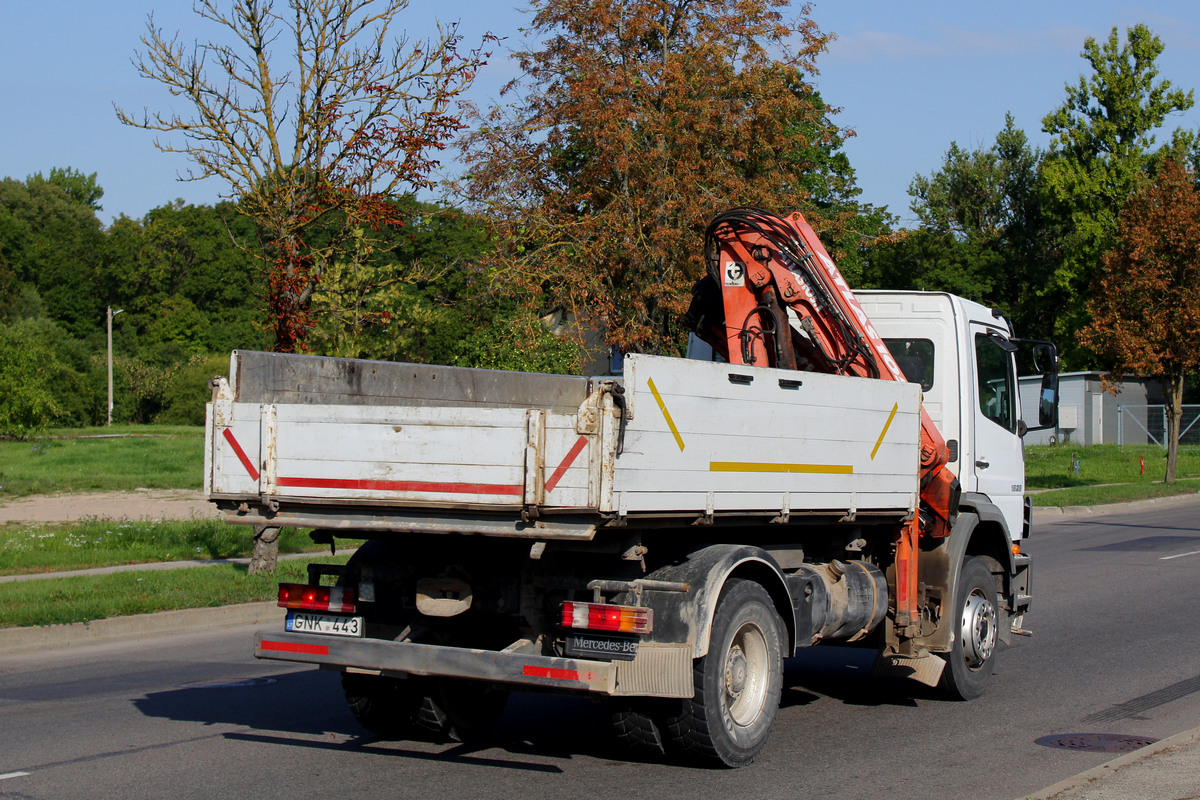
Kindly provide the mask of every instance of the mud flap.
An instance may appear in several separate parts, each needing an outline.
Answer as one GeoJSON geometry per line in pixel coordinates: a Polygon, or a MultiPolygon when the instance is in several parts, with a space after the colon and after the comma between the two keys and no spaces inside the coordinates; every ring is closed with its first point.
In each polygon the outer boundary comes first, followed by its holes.
{"type": "Polygon", "coordinates": [[[880,655],[876,660],[873,670],[873,676],[878,677],[901,678],[909,678],[931,687],[936,687],[940,681],[941,675],[946,665],[946,661],[942,658],[932,655],[915,658],[909,657],[885,657],[880,655]]]}

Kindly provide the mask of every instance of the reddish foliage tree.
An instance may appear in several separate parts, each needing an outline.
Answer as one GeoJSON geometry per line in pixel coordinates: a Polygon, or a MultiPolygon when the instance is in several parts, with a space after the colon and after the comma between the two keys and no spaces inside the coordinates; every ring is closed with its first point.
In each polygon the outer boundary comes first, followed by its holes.
{"type": "Polygon", "coordinates": [[[606,330],[609,342],[630,351],[677,352],[684,334],[674,322],[688,307],[691,287],[703,271],[702,232],[715,213],[737,205],[809,211],[822,204],[831,211],[812,220],[827,229],[845,224],[852,215],[841,202],[857,193],[848,164],[835,151],[847,134],[830,122],[831,113],[805,77],[817,73],[815,61],[829,41],[802,7],[799,20],[786,19],[787,0],[534,0],[530,34],[542,49],[518,53],[525,75],[505,90],[519,101],[494,110],[466,140],[467,197],[487,209],[498,228],[497,267],[504,279],[541,297],[545,310],[557,306],[606,330]]]}
{"type": "Polygon", "coordinates": [[[1080,332],[1079,341],[1111,362],[1110,382],[1118,385],[1122,377],[1130,374],[1161,375],[1167,391],[1168,454],[1165,480],[1172,483],[1176,473],[1184,379],[1200,367],[1200,349],[1195,345],[1200,335],[1200,198],[1195,174],[1173,161],[1164,161],[1153,182],[1132,196],[1119,217],[1117,246],[1104,257],[1098,286],[1087,306],[1093,321],[1080,332]]]}

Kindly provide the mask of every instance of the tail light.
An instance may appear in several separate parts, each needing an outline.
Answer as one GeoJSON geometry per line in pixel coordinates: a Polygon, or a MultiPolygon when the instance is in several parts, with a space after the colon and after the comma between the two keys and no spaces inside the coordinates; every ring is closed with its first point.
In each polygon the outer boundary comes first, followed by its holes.
{"type": "Polygon", "coordinates": [[[284,583],[279,585],[278,606],[294,610],[323,611],[343,613],[354,613],[356,609],[356,594],[353,589],[338,587],[331,587],[284,583]]]}
{"type": "Polygon", "coordinates": [[[564,602],[562,606],[562,626],[568,628],[643,634],[652,631],[653,613],[650,608],[589,603],[564,602]]]}

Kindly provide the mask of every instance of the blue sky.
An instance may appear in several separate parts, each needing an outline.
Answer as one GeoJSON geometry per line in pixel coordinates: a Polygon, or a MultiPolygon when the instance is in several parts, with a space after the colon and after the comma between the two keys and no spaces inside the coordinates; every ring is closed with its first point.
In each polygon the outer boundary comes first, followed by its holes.
{"type": "MultiPolygon", "coordinates": [[[[967,148],[991,144],[1008,111],[1037,144],[1045,145],[1040,119],[1063,102],[1065,83],[1074,83],[1087,67],[1080,55],[1085,37],[1105,38],[1114,25],[1122,30],[1142,21],[1158,34],[1167,48],[1159,61],[1161,76],[1183,89],[1200,89],[1200,9],[1193,0],[1122,2],[1115,0],[817,0],[811,15],[821,28],[839,37],[821,59],[817,84],[827,102],[844,109],[837,120],[858,133],[845,145],[863,192],[861,198],[909,219],[907,188],[914,175],[935,171],[952,140],[967,148]]],[[[131,109],[168,109],[171,98],[156,84],[138,78],[130,62],[150,11],[160,27],[192,39],[208,34],[185,0],[0,0],[0,177],[22,178],[60,165],[99,175],[105,223],[120,213],[135,217],[178,197],[192,203],[214,203],[224,188],[216,181],[178,182],[176,176],[189,166],[184,156],[161,153],[152,146],[152,134],[118,124],[112,103],[131,109]]],[[[471,93],[472,100],[485,104],[517,70],[506,53],[526,46],[517,30],[529,19],[512,0],[412,0],[402,25],[414,39],[430,34],[435,19],[460,22],[469,43],[487,30],[507,38],[471,93]]],[[[1170,119],[1168,127],[1200,128],[1200,110],[1170,119]]]]}

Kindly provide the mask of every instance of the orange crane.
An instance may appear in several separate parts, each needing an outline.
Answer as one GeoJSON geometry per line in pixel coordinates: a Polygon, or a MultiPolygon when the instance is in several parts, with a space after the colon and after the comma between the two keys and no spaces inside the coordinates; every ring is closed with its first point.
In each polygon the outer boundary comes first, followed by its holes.
{"type": "MultiPolygon", "coordinates": [[[[797,211],[784,218],[758,208],[734,208],[715,217],[706,230],[705,255],[708,275],[698,283],[689,316],[696,333],[732,364],[793,369],[899,381],[907,380],[809,223],[797,211]]],[[[959,482],[947,467],[949,455],[945,440],[923,408],[921,414],[920,511],[897,531],[895,557],[896,601],[896,631],[902,636],[915,636],[918,623],[917,549],[920,536],[939,538],[949,535],[958,510],[959,482]]]]}

